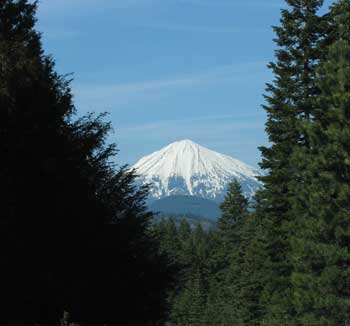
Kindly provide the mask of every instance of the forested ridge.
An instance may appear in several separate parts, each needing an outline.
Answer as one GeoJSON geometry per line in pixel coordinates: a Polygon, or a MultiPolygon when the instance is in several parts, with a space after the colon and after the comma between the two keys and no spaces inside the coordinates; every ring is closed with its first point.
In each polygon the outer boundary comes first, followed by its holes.
{"type": "Polygon", "coordinates": [[[264,185],[251,203],[243,196],[240,183],[233,181],[221,206],[221,216],[214,228],[205,229],[184,219],[158,219],[146,209],[148,186],[138,187],[135,182],[136,174],[127,167],[115,165],[116,147],[106,141],[111,128],[106,115],[91,114],[79,116],[74,106],[70,77],[57,74],[53,58],[43,51],[40,33],[35,29],[37,2],[25,0],[0,0],[0,147],[2,155],[0,166],[1,207],[0,214],[0,240],[2,251],[0,262],[0,324],[5,326],[98,325],[230,326],[241,325],[341,326],[350,325],[350,0],[337,0],[323,13],[321,0],[286,0],[279,25],[274,27],[276,48],[274,61],[268,64],[275,78],[266,87],[264,109],[267,114],[266,130],[270,145],[261,148],[264,175],[260,178],[264,185]]]}

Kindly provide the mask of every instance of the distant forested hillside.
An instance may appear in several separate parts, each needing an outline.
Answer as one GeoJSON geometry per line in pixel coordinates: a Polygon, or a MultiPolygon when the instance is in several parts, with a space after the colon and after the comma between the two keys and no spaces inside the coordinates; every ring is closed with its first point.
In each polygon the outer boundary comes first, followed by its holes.
{"type": "Polygon", "coordinates": [[[216,202],[206,199],[194,196],[170,196],[159,200],[154,201],[149,205],[149,209],[154,212],[160,212],[160,213],[180,215],[179,214],[200,216],[208,220],[216,221],[219,217],[221,215],[219,206],[216,202]]]}

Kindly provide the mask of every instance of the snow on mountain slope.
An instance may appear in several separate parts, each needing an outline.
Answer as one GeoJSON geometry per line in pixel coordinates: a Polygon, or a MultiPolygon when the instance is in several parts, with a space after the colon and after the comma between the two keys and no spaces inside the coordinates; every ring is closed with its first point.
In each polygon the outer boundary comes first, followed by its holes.
{"type": "Polygon", "coordinates": [[[261,185],[255,177],[262,174],[259,171],[234,158],[208,149],[189,140],[181,140],[173,143],[156,152],[142,158],[133,166],[139,176],[139,183],[152,183],[151,194],[152,199],[158,199],[173,195],[190,195],[220,201],[224,198],[228,183],[234,179],[238,179],[246,196],[251,197],[261,185]]]}

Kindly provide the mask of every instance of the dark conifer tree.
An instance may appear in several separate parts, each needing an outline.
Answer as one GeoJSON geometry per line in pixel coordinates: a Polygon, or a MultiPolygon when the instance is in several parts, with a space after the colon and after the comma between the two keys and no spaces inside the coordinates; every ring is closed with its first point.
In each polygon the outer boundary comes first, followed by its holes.
{"type": "Polygon", "coordinates": [[[179,225],[178,232],[179,240],[180,238],[181,242],[185,242],[189,240],[191,236],[191,227],[186,218],[182,218],[179,225]]]}
{"type": "Polygon", "coordinates": [[[228,245],[232,247],[238,244],[239,238],[239,234],[240,228],[246,216],[248,207],[248,202],[242,193],[241,187],[238,181],[234,180],[229,186],[229,188],[223,202],[220,207],[222,212],[222,214],[218,221],[218,230],[223,241],[228,245]]]}
{"type": "Polygon", "coordinates": [[[169,321],[169,325],[207,325],[207,308],[208,276],[209,272],[208,265],[210,244],[206,235],[199,223],[193,231],[188,223],[183,219],[178,227],[171,221],[166,228],[169,233],[164,232],[161,242],[161,246],[166,254],[167,250],[179,268],[176,272],[177,278],[177,284],[170,293],[169,300],[171,307],[171,311],[169,321]],[[171,238],[176,234],[179,245],[170,244],[171,238]]]}
{"type": "Polygon", "coordinates": [[[206,295],[205,282],[203,272],[199,266],[193,270],[176,300],[174,306],[171,321],[172,324],[178,326],[186,325],[197,326],[206,325],[206,317],[205,313],[206,307],[206,295]]]}
{"type": "Polygon", "coordinates": [[[259,217],[262,221],[264,236],[268,242],[267,249],[272,265],[271,271],[262,296],[266,303],[267,314],[265,321],[267,325],[288,325],[294,313],[291,302],[291,279],[292,265],[288,257],[290,249],[289,244],[290,229],[289,222],[295,218],[290,213],[290,202],[294,195],[293,184],[296,177],[296,172],[302,166],[294,167],[289,158],[296,148],[309,146],[309,141],[305,132],[302,127],[302,122],[311,119],[313,114],[315,97],[320,93],[315,81],[316,70],[321,54],[319,43],[323,38],[323,19],[318,16],[318,11],[322,4],[323,0],[286,0],[289,8],[282,10],[281,26],[274,28],[277,37],[275,41],[278,47],[276,54],[276,62],[268,64],[275,76],[273,83],[267,85],[266,105],[264,107],[268,115],[266,128],[271,146],[261,148],[263,158],[261,167],[267,171],[267,175],[261,178],[265,186],[258,196],[258,206],[259,217]]]}
{"type": "Polygon", "coordinates": [[[241,325],[244,320],[240,317],[242,312],[241,305],[249,305],[249,302],[242,302],[240,297],[241,289],[241,271],[245,249],[251,238],[247,239],[248,235],[245,230],[249,218],[248,206],[248,202],[242,193],[241,187],[238,181],[234,180],[230,185],[226,196],[221,206],[222,214],[218,221],[218,229],[214,238],[216,244],[215,248],[211,251],[211,272],[208,305],[209,321],[222,325],[241,325]]]}
{"type": "Polygon", "coordinates": [[[218,221],[218,229],[217,231],[220,243],[216,255],[221,258],[220,267],[216,274],[216,279],[219,284],[221,284],[221,299],[226,303],[221,305],[224,307],[229,307],[228,309],[233,311],[237,318],[237,302],[235,299],[238,292],[239,288],[240,251],[243,229],[248,213],[248,202],[242,193],[242,190],[240,184],[236,179],[230,185],[223,202],[220,207],[222,212],[222,214],[218,221]],[[233,266],[233,270],[231,270],[230,266],[233,266]]]}
{"type": "Polygon", "coordinates": [[[231,262],[229,275],[231,280],[230,284],[235,286],[232,288],[234,308],[238,325],[261,325],[266,312],[266,308],[261,297],[264,288],[268,280],[268,276],[271,270],[267,248],[267,245],[261,223],[256,213],[252,213],[247,215],[242,228],[240,239],[240,244],[235,258],[231,262]]]}
{"type": "Polygon", "coordinates": [[[180,242],[180,245],[179,262],[183,271],[185,272],[186,270],[190,269],[192,262],[191,258],[193,253],[192,231],[192,230],[190,225],[188,221],[185,218],[181,219],[180,224],[178,228],[178,238],[180,242]]]}
{"type": "Polygon", "coordinates": [[[43,53],[39,33],[34,29],[36,4],[26,0],[2,0],[0,4],[0,149],[3,156],[0,165],[0,185],[2,202],[0,216],[2,258],[0,262],[2,325],[56,325],[64,310],[72,312],[72,319],[85,325],[96,325],[101,324],[116,325],[127,316],[131,324],[141,325],[154,323],[161,318],[164,311],[166,282],[163,263],[158,254],[157,245],[146,231],[150,215],[145,210],[146,188],[137,189],[134,185],[135,174],[125,168],[117,168],[110,160],[116,149],[104,142],[111,127],[102,118],[91,115],[74,121],[74,109],[69,81],[55,72],[53,60],[43,53]]]}
{"type": "Polygon", "coordinates": [[[292,252],[294,271],[292,279],[295,309],[297,313],[297,325],[347,325],[350,321],[350,293],[349,289],[350,279],[349,273],[350,263],[349,247],[350,243],[350,188],[349,142],[350,131],[350,0],[341,0],[331,8],[329,26],[333,29],[332,36],[335,41],[329,48],[328,54],[318,70],[317,81],[322,93],[317,100],[317,108],[314,112],[314,119],[312,123],[304,123],[310,140],[310,147],[308,151],[296,153],[295,160],[302,156],[308,167],[301,172],[301,178],[306,181],[300,186],[292,208],[298,218],[294,222],[293,227],[295,231],[292,241],[292,252]]]}
{"type": "Polygon", "coordinates": [[[181,245],[179,240],[177,227],[176,227],[174,219],[171,217],[169,217],[166,224],[166,229],[165,236],[163,239],[163,246],[165,246],[165,251],[172,257],[174,261],[177,261],[180,250],[180,245],[181,245]]]}

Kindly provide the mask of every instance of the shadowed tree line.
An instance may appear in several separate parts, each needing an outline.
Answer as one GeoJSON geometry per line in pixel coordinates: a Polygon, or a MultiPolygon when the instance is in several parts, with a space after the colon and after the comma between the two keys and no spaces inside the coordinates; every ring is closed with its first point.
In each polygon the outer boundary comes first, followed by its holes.
{"type": "Polygon", "coordinates": [[[148,234],[147,229],[151,215],[145,209],[146,187],[138,188],[134,186],[135,175],[124,167],[117,167],[112,160],[116,152],[115,146],[106,144],[106,138],[111,128],[109,123],[104,122],[104,116],[89,115],[76,118],[69,79],[54,72],[54,59],[44,54],[39,34],[34,28],[37,2],[5,0],[0,2],[0,142],[2,156],[0,167],[1,192],[0,229],[1,253],[0,268],[2,325],[56,325],[64,311],[70,311],[73,320],[84,325],[114,325],[125,318],[133,325],[156,325],[163,317],[165,310],[165,292],[170,279],[165,259],[157,254],[157,242],[148,234]]]}
{"type": "Polygon", "coordinates": [[[262,314],[259,303],[259,291],[266,280],[259,269],[266,258],[264,242],[260,237],[260,229],[255,214],[249,211],[247,199],[243,195],[239,183],[236,181],[231,184],[222,206],[222,215],[217,224],[217,228],[204,231],[199,223],[194,229],[184,218],[177,226],[172,218],[161,220],[153,225],[152,231],[160,240],[160,250],[167,255],[178,270],[176,286],[169,293],[169,303],[171,308],[166,325],[253,325],[253,320],[258,319],[262,314]]]}

